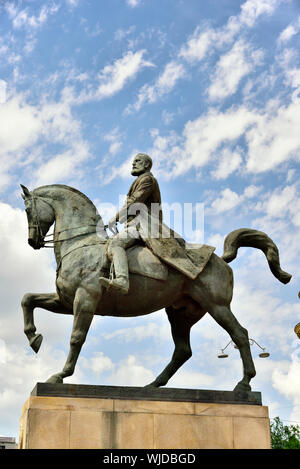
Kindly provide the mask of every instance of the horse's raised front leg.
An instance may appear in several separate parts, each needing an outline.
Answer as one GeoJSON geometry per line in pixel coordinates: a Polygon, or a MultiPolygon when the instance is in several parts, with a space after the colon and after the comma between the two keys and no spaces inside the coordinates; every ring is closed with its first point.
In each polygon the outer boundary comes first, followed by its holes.
{"type": "Polygon", "coordinates": [[[166,312],[170,323],[173,340],[175,345],[175,349],[171,360],[162,372],[153,382],[146,386],[146,388],[165,386],[169,380],[184,363],[192,356],[192,352],[190,344],[190,333],[191,327],[205,314],[200,310],[200,306],[191,301],[186,304],[185,306],[178,309],[171,307],[166,308],[166,312]]]}
{"type": "Polygon", "coordinates": [[[24,331],[29,341],[29,343],[33,350],[37,353],[39,349],[42,342],[43,338],[41,334],[36,334],[36,328],[34,322],[34,316],[33,312],[36,307],[42,308],[52,312],[63,314],[72,314],[72,310],[69,310],[61,303],[57,293],[48,293],[44,294],[38,293],[28,293],[24,295],[21,303],[23,311],[24,321],[24,331]]]}
{"type": "Polygon", "coordinates": [[[247,330],[241,326],[231,311],[229,307],[225,306],[215,305],[209,309],[209,312],[214,319],[228,332],[232,340],[239,350],[243,365],[243,378],[238,383],[234,389],[234,391],[251,391],[250,381],[256,374],[255,366],[253,362],[247,330]]]}
{"type": "Polygon", "coordinates": [[[73,326],[70,343],[70,348],[66,363],[62,371],[59,373],[53,375],[46,381],[49,383],[62,383],[64,378],[73,374],[78,357],[85,340],[99,300],[99,296],[93,295],[87,291],[84,287],[79,287],[76,292],[73,305],[74,315],[73,326]]]}

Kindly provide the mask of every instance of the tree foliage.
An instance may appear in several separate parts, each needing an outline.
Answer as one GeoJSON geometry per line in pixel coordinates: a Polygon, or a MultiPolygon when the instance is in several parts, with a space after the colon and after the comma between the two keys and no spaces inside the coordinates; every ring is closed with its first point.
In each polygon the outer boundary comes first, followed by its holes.
{"type": "Polygon", "coordinates": [[[292,425],[288,426],[283,424],[279,417],[275,417],[271,423],[270,428],[271,426],[271,445],[272,449],[300,449],[300,427],[297,425],[292,425]]]}

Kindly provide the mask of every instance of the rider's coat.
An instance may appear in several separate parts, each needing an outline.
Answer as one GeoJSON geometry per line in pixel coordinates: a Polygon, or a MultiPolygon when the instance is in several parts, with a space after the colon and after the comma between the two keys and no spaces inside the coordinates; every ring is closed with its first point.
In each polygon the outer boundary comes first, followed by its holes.
{"type": "Polygon", "coordinates": [[[134,224],[145,244],[160,258],[165,262],[183,273],[192,279],[195,279],[202,269],[194,264],[188,256],[184,248],[184,240],[166,225],[162,222],[161,196],[159,186],[157,181],[151,172],[146,172],[137,177],[131,186],[127,195],[126,202],[116,216],[117,221],[126,224],[125,230],[129,228],[134,224]]]}

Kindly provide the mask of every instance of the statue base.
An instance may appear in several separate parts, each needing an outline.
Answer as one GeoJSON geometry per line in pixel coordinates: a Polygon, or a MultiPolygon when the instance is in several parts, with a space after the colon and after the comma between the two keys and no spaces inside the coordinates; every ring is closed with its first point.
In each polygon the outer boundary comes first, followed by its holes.
{"type": "Polygon", "coordinates": [[[224,391],[167,388],[151,389],[135,387],[100,386],[61,384],[37,383],[30,396],[23,406],[20,426],[19,449],[270,449],[270,427],[267,407],[262,405],[260,392],[239,393],[224,391]]]}

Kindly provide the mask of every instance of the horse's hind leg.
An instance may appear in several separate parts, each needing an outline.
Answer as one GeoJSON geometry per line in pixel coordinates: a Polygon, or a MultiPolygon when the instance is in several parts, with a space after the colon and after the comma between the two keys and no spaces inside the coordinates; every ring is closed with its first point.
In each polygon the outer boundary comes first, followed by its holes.
{"type": "Polygon", "coordinates": [[[29,343],[33,350],[37,353],[39,349],[42,342],[43,338],[41,334],[36,334],[36,328],[34,322],[34,317],[33,312],[36,307],[42,308],[48,310],[52,312],[63,314],[72,314],[72,309],[68,310],[64,305],[62,305],[58,296],[57,293],[49,293],[45,294],[37,293],[28,293],[23,296],[21,305],[22,305],[24,320],[24,331],[29,341],[29,343]]]}
{"type": "Polygon", "coordinates": [[[240,325],[228,306],[215,305],[209,308],[209,312],[219,325],[223,327],[229,334],[232,340],[239,350],[243,364],[243,379],[238,383],[234,389],[234,391],[251,391],[250,381],[256,374],[255,367],[253,362],[247,330],[240,325]]]}
{"type": "Polygon", "coordinates": [[[178,309],[171,307],[166,308],[166,312],[170,323],[173,340],[175,345],[175,349],[171,360],[163,371],[153,382],[145,387],[158,387],[166,385],[169,380],[184,363],[192,356],[192,352],[190,344],[190,332],[191,328],[205,313],[201,312],[199,306],[191,300],[187,300],[185,306],[178,309]]]}

